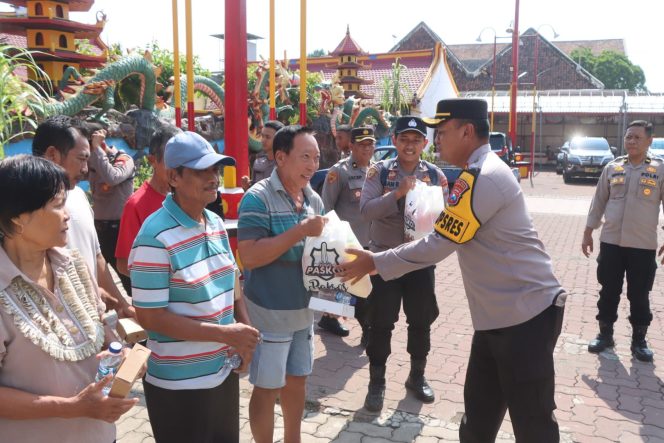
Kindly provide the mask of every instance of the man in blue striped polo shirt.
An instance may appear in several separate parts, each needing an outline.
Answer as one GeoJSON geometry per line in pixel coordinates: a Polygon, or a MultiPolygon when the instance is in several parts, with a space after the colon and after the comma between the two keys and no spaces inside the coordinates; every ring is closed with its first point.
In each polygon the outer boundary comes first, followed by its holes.
{"type": "Polygon", "coordinates": [[[234,300],[235,271],[237,267],[228,240],[226,230],[220,218],[204,207],[216,198],[221,164],[235,164],[233,159],[216,153],[208,142],[196,133],[186,132],[173,136],[166,145],[164,156],[171,192],[164,201],[162,207],[146,219],[135,240],[129,260],[134,305],[139,322],[149,333],[148,347],[152,350],[144,386],[149,417],[157,443],[184,442],[211,443],[239,441],[239,378],[225,363],[231,353],[239,353],[243,360],[242,370],[248,365],[259,338],[259,332],[247,324],[249,319],[236,316],[241,323],[235,323],[234,312],[245,312],[243,300],[234,300]]]}
{"type": "Polygon", "coordinates": [[[284,418],[284,442],[300,442],[300,428],[304,407],[306,378],[311,372],[313,364],[313,313],[308,308],[310,293],[305,289],[301,264],[305,238],[320,236],[326,220],[322,215],[324,211],[322,200],[309,186],[309,180],[318,168],[320,153],[312,130],[306,127],[290,126],[279,130],[274,137],[273,150],[277,166],[270,177],[259,182],[249,189],[239,208],[238,241],[239,254],[246,271],[245,289],[247,309],[253,325],[263,333],[263,341],[257,347],[251,364],[249,381],[254,385],[249,407],[250,425],[255,443],[272,443],[273,437],[275,400],[279,396],[284,418]]]}

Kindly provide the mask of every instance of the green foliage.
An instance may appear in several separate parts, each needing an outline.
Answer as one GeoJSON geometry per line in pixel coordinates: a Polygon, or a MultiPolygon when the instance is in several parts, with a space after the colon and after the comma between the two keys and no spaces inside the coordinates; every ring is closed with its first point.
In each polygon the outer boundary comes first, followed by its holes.
{"type": "Polygon", "coordinates": [[[89,39],[75,39],[75,42],[76,52],[86,55],[97,55],[92,44],[90,43],[89,39]]]}
{"type": "Polygon", "coordinates": [[[44,97],[49,94],[36,82],[25,81],[15,74],[15,71],[20,70],[45,80],[44,84],[50,84],[47,74],[37,66],[31,51],[9,45],[0,45],[0,158],[4,157],[3,146],[12,140],[27,135],[32,134],[37,125],[36,114],[43,114],[45,103],[44,97]]]}
{"type": "MultiPolygon", "coordinates": [[[[169,79],[174,76],[174,53],[170,50],[161,48],[156,41],[152,41],[148,46],[148,50],[151,51],[152,55],[153,64],[162,68],[161,74],[156,80],[165,86],[169,83],[169,79]]],[[[193,58],[193,64],[194,74],[206,77],[211,77],[211,72],[201,66],[199,57],[195,55],[193,58]]],[[[185,54],[180,54],[180,67],[181,75],[186,73],[186,58],[185,54]]]]}
{"type": "Polygon", "coordinates": [[[147,156],[143,156],[137,166],[135,170],[135,175],[133,180],[133,184],[134,190],[137,190],[146,180],[150,179],[153,174],[153,169],[148,161],[147,156]]]}
{"type": "Polygon", "coordinates": [[[638,65],[634,65],[625,55],[612,51],[606,50],[597,56],[593,54],[589,48],[578,48],[571,52],[570,57],[578,63],[601,81],[602,81],[607,89],[626,89],[632,91],[646,91],[645,80],[645,75],[642,69],[638,65]]]}
{"type": "MultiPolygon", "coordinates": [[[[306,84],[307,98],[307,121],[311,122],[319,115],[320,99],[320,95],[316,90],[316,86],[322,82],[322,73],[317,73],[307,72],[306,84]]],[[[291,124],[298,124],[300,119],[299,112],[299,102],[300,88],[298,87],[288,88],[288,94],[294,110],[295,111],[289,120],[291,124]]],[[[280,107],[278,103],[276,107],[280,107]]]]}
{"type": "Polygon", "coordinates": [[[252,92],[256,84],[257,78],[256,72],[256,68],[253,66],[249,66],[248,68],[247,66],[247,70],[248,90],[247,88],[248,94],[252,92]]]}
{"type": "Polygon", "coordinates": [[[421,155],[421,159],[435,164],[437,160],[435,153],[436,151],[435,145],[433,143],[429,145],[429,147],[422,151],[421,155]]]}
{"type": "Polygon", "coordinates": [[[412,96],[412,92],[409,86],[402,78],[407,70],[406,66],[400,63],[398,57],[393,64],[391,72],[383,78],[383,95],[380,102],[382,109],[392,114],[407,115],[410,113],[410,100],[412,96]]]}
{"type": "MultiPolygon", "coordinates": [[[[139,76],[132,76],[126,78],[121,81],[116,89],[114,98],[115,102],[115,108],[121,112],[124,112],[129,109],[131,105],[139,105],[141,97],[140,92],[141,83],[139,76]]],[[[156,41],[152,41],[146,48],[152,53],[152,60],[153,64],[162,68],[161,73],[156,80],[166,87],[170,83],[169,79],[174,76],[174,56],[173,52],[167,49],[162,49],[156,41]]],[[[211,77],[211,72],[201,67],[198,56],[194,56],[194,74],[207,77],[211,77]]],[[[124,51],[119,43],[115,43],[110,46],[109,53],[112,58],[120,58],[124,56],[124,51]]],[[[186,58],[184,54],[180,54],[181,75],[186,73],[186,58]]],[[[163,95],[163,90],[158,95],[163,95]]]]}
{"type": "Polygon", "coordinates": [[[328,53],[325,49],[319,48],[320,49],[316,49],[312,52],[307,55],[307,57],[324,57],[328,55],[328,53]]]}

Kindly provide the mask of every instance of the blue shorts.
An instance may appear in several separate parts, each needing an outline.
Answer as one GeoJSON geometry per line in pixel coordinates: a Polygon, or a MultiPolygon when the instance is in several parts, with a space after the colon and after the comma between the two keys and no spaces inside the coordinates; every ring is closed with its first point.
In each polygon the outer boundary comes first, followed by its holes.
{"type": "Polygon", "coordinates": [[[251,384],[264,389],[280,389],[286,385],[286,375],[297,376],[308,376],[312,372],[314,352],[313,345],[313,325],[305,329],[293,332],[282,333],[262,332],[264,341],[256,346],[250,366],[249,379],[251,384]]]}

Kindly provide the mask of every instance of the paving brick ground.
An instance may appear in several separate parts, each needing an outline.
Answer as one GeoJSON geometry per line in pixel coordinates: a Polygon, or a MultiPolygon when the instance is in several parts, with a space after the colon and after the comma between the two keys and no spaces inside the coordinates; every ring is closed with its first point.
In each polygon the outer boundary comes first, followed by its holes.
{"type": "MultiPolygon", "coordinates": [[[[596,258],[586,259],[580,252],[581,235],[585,224],[585,216],[594,188],[593,181],[564,185],[561,177],[544,171],[534,178],[534,188],[526,180],[522,185],[536,228],[553,260],[556,274],[569,292],[563,329],[555,353],[557,375],[556,400],[558,406],[556,416],[560,424],[562,442],[664,442],[664,370],[660,362],[664,357],[664,275],[659,270],[651,297],[654,320],[649,332],[649,341],[656,354],[654,365],[633,360],[629,351],[630,331],[627,319],[628,304],[622,301],[616,328],[616,349],[598,356],[587,353],[586,347],[597,331],[595,316],[598,287],[595,276],[596,258]]],[[[392,339],[393,353],[388,362],[386,399],[383,414],[368,414],[362,407],[368,381],[368,359],[359,345],[360,329],[353,320],[346,321],[352,332],[345,340],[322,332],[316,334],[316,359],[313,373],[308,382],[307,408],[302,427],[304,442],[435,442],[458,441],[458,424],[463,412],[463,386],[472,333],[471,323],[458,265],[454,255],[437,265],[436,274],[440,316],[434,325],[427,376],[438,397],[432,405],[422,405],[402,388],[410,366],[406,351],[406,328],[402,317],[392,339]]],[[[118,443],[152,442],[151,430],[143,401],[118,422],[118,443]]],[[[247,410],[251,386],[242,378],[241,410],[242,442],[251,442],[247,410]]],[[[497,442],[514,441],[508,416],[502,427],[497,442]]],[[[275,439],[282,438],[282,420],[278,417],[275,439]]],[[[135,394],[143,396],[140,385],[135,394]]],[[[664,235],[660,235],[660,244],[664,243],[664,235]]]]}

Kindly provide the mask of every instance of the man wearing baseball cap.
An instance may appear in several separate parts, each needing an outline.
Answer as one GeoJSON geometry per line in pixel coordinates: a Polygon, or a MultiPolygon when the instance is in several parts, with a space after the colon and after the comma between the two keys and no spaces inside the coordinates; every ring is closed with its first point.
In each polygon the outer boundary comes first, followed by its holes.
{"type": "MultiPolygon", "coordinates": [[[[344,158],[331,167],[326,177],[321,194],[326,211],[334,210],[339,215],[340,219],[348,221],[355,235],[362,246],[366,248],[369,243],[369,224],[364,221],[360,213],[360,197],[367,171],[370,165],[376,142],[373,127],[358,127],[351,130],[350,156],[344,158]]],[[[368,320],[366,316],[368,309],[368,299],[357,297],[355,307],[355,316],[362,328],[361,346],[366,347],[368,336],[368,320]]],[[[349,335],[349,330],[334,317],[324,314],[318,324],[322,328],[334,334],[344,337],[349,335]]]]}
{"type": "Polygon", "coordinates": [[[149,333],[148,347],[152,350],[144,383],[147,409],[156,442],[239,442],[239,377],[225,363],[232,353],[242,356],[242,371],[248,366],[259,338],[259,332],[249,325],[235,322],[238,313],[246,312],[243,299],[234,300],[235,271],[237,267],[223,222],[217,215],[205,209],[206,205],[215,200],[220,177],[220,165],[234,165],[234,159],[218,154],[204,138],[194,132],[184,132],[175,135],[166,143],[164,157],[171,192],[165,199],[161,207],[146,220],[136,237],[129,260],[133,299],[139,322],[149,333]]]}
{"type": "Polygon", "coordinates": [[[459,431],[460,442],[493,442],[508,408],[517,441],[532,442],[559,442],[559,430],[555,419],[553,350],[561,329],[566,294],[553,274],[551,261],[532,224],[521,189],[507,165],[491,151],[486,101],[473,99],[448,99],[438,102],[435,117],[425,120],[428,126],[437,129],[437,144],[445,161],[464,168],[450,193],[446,207],[436,223],[434,232],[420,240],[378,253],[360,250],[351,252],[358,255],[356,261],[341,265],[341,275],[350,280],[376,270],[380,277],[389,280],[439,262],[456,251],[475,329],[464,387],[465,412],[459,431]]]}
{"type": "MultiPolygon", "coordinates": [[[[385,387],[386,362],[391,352],[391,336],[402,305],[408,325],[407,351],[410,355],[411,369],[405,385],[421,402],[432,403],[436,396],[424,377],[426,361],[430,348],[430,327],[439,314],[434,288],[434,263],[424,268],[405,273],[391,282],[378,275],[371,277],[373,289],[370,295],[369,336],[366,350],[370,363],[370,381],[364,407],[368,410],[376,412],[382,410],[385,387]]],[[[414,187],[417,179],[430,185],[442,185],[445,195],[448,189],[446,177],[438,167],[419,158],[428,142],[425,123],[418,117],[407,116],[396,119],[393,141],[397,151],[397,158],[380,161],[370,167],[361,193],[360,210],[365,222],[370,222],[369,235],[369,250],[377,253],[406,243],[404,224],[405,198],[408,191],[414,187]]]]}

